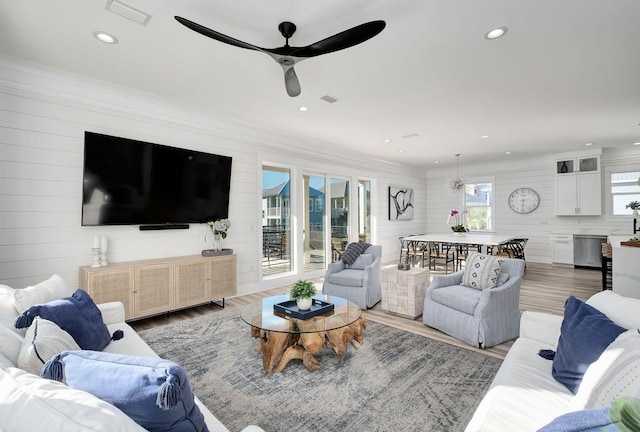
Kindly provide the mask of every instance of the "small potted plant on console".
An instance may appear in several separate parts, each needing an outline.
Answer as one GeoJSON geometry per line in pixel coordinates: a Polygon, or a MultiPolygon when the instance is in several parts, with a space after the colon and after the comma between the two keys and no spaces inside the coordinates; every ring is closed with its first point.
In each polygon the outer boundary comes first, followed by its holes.
{"type": "Polygon", "coordinates": [[[311,281],[307,280],[298,280],[293,286],[290,291],[290,297],[295,300],[299,310],[310,310],[312,303],[312,298],[317,292],[315,286],[311,281]]]}

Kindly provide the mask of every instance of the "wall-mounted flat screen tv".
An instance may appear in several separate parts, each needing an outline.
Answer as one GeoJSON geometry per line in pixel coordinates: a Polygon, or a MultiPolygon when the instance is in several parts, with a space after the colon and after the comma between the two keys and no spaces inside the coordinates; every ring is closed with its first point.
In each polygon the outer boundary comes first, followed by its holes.
{"type": "Polygon", "coordinates": [[[228,217],[232,158],[213,154],[89,132],[85,132],[83,178],[82,226],[111,225],[162,225],[199,223],[228,217]]]}

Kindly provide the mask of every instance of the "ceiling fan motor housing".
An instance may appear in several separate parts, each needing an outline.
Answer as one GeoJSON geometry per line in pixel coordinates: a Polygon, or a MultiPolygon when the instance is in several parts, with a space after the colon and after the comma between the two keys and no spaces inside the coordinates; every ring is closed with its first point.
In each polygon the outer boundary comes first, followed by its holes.
{"type": "Polygon", "coordinates": [[[288,22],[286,21],[279,24],[278,28],[280,32],[284,38],[289,39],[295,32],[297,28],[296,27],[292,22],[288,22]]]}

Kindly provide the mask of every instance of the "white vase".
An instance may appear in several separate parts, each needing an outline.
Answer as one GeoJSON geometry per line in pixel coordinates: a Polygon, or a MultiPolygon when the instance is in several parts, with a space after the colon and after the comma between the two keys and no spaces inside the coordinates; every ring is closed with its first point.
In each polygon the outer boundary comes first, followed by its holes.
{"type": "Polygon", "coordinates": [[[636,219],[639,217],[639,214],[637,210],[635,208],[632,213],[633,218],[636,219]]]}
{"type": "Polygon", "coordinates": [[[466,232],[453,232],[453,235],[456,236],[465,236],[466,234],[466,232]]]}
{"type": "Polygon", "coordinates": [[[312,304],[312,298],[301,298],[296,300],[296,303],[299,310],[308,310],[311,308],[312,304]]]}

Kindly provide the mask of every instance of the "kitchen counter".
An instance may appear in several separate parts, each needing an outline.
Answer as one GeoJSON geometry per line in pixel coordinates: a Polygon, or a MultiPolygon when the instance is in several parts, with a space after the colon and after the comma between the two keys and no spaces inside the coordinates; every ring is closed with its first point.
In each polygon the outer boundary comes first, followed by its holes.
{"type": "Polygon", "coordinates": [[[613,235],[608,238],[612,246],[613,255],[612,256],[612,288],[614,292],[627,297],[640,298],[640,247],[624,246],[620,244],[623,241],[627,241],[634,235],[627,235],[623,236],[617,235],[613,235]]]}

